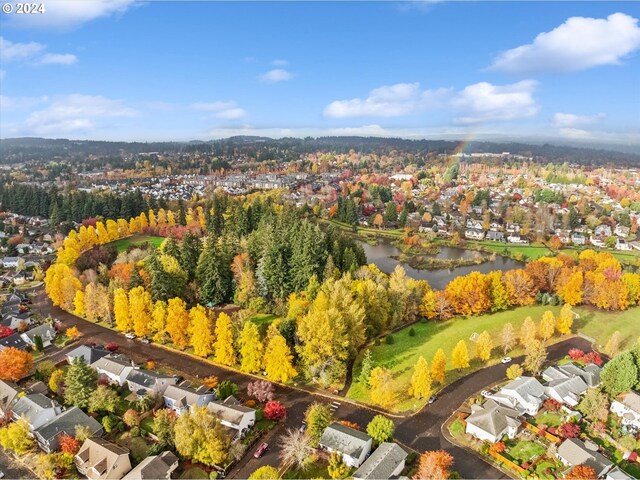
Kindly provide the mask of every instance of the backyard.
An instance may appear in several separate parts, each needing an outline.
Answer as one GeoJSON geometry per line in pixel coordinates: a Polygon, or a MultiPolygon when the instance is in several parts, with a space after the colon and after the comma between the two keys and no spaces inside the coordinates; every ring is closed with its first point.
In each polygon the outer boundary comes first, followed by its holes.
{"type": "MultiPolygon", "coordinates": [[[[531,316],[535,322],[539,322],[544,312],[550,310],[557,316],[561,307],[546,305],[534,305],[497,313],[468,317],[459,317],[443,322],[420,322],[399,331],[393,334],[393,343],[389,344],[384,339],[369,347],[375,365],[390,369],[398,385],[402,386],[408,384],[417,360],[422,356],[430,363],[438,347],[443,349],[447,357],[447,374],[446,383],[450,383],[463,376],[487,365],[474,358],[474,345],[469,339],[472,334],[487,330],[493,338],[496,347],[500,345],[500,334],[504,324],[511,322],[517,332],[527,316],[531,316]],[[451,353],[457,342],[462,339],[466,340],[471,360],[470,368],[462,370],[454,370],[451,361],[451,353]],[[410,334],[413,329],[414,335],[410,334]]],[[[581,317],[574,321],[573,332],[579,331],[596,339],[596,345],[601,348],[617,329],[624,340],[622,347],[628,346],[637,336],[637,317],[640,309],[635,308],[622,312],[608,312],[587,308],[578,307],[574,309],[581,317]]],[[[355,400],[370,402],[369,390],[359,377],[363,352],[362,350],[354,366],[354,380],[346,396],[355,400]]],[[[427,400],[408,399],[395,406],[394,410],[399,411],[413,410],[423,406],[427,400]]],[[[504,354],[503,349],[494,348],[491,362],[496,363],[504,354]]],[[[508,355],[517,356],[524,352],[518,347],[508,355]]],[[[557,341],[561,337],[553,337],[557,341]]]]}

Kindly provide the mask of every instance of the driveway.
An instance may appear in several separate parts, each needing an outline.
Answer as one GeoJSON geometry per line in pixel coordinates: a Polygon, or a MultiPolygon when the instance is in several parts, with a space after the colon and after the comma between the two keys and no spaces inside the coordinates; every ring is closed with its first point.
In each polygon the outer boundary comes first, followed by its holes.
{"type": "MultiPolygon", "coordinates": [[[[468,375],[453,383],[440,392],[438,400],[411,416],[393,419],[396,425],[395,439],[420,453],[428,450],[443,449],[452,454],[455,460],[455,468],[463,478],[505,478],[504,474],[475,455],[449,443],[441,432],[441,426],[460,406],[467,399],[489,385],[504,379],[508,365],[498,364],[468,375]]],[[[146,345],[134,340],[128,340],[121,334],[99,325],[87,321],[54,307],[41,289],[34,300],[33,309],[62,321],[65,327],[77,326],[83,334],[81,342],[90,343],[102,343],[117,342],[120,346],[120,351],[138,362],[152,361],[201,378],[214,375],[221,380],[229,380],[244,388],[255,377],[221,368],[204,361],[150,344],[146,345]]],[[[298,428],[303,419],[306,408],[315,401],[334,405],[334,417],[338,420],[348,420],[356,423],[363,429],[378,412],[363,405],[354,405],[339,397],[329,398],[325,395],[279,385],[275,385],[276,398],[287,406],[288,417],[283,426],[269,436],[270,451],[259,460],[243,458],[238,467],[231,472],[230,478],[247,478],[250,473],[261,465],[279,466],[277,443],[287,428],[298,428]]],[[[548,347],[548,362],[563,358],[570,348],[579,348],[586,351],[591,349],[590,342],[582,338],[576,337],[548,347]]],[[[517,364],[522,357],[512,360],[517,364]]]]}
{"type": "Polygon", "coordinates": [[[0,469],[5,475],[4,479],[10,480],[29,479],[34,477],[34,474],[20,463],[12,456],[0,448],[0,469]]]}

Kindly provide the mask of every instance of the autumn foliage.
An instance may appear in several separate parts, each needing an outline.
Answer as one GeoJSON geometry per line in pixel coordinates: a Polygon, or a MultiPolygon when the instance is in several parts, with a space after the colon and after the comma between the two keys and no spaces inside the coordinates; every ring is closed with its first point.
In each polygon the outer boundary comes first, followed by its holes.
{"type": "Polygon", "coordinates": [[[595,470],[591,467],[583,465],[577,465],[567,472],[563,479],[570,480],[594,480],[598,478],[595,470]]]}
{"type": "Polygon", "coordinates": [[[1,351],[0,352],[0,380],[7,380],[18,381],[29,373],[33,364],[32,354],[13,347],[8,347],[1,351]]]}
{"type": "Polygon", "coordinates": [[[443,450],[439,450],[435,451],[430,451],[426,452],[420,456],[419,465],[418,469],[413,478],[414,480],[429,479],[445,479],[449,478],[450,472],[454,462],[453,458],[450,454],[443,450]]]}

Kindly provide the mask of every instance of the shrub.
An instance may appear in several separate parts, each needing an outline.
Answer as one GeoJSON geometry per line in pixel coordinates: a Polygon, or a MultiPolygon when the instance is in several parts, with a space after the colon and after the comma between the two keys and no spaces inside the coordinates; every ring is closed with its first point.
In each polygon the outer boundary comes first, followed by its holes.
{"type": "Polygon", "coordinates": [[[586,363],[592,363],[597,365],[598,366],[602,366],[603,362],[601,355],[597,352],[593,351],[583,356],[581,360],[585,362],[586,363]]]}
{"type": "Polygon", "coordinates": [[[409,336],[411,337],[415,336],[415,331],[413,327],[411,328],[410,329],[408,333],[409,336]]]}
{"type": "Polygon", "coordinates": [[[140,427],[136,426],[132,428],[131,427],[130,433],[132,437],[139,437],[141,432],[140,429],[140,427]]]}
{"type": "Polygon", "coordinates": [[[268,401],[264,409],[264,414],[267,419],[274,421],[278,421],[282,419],[286,418],[286,407],[279,402],[275,401],[268,401]]]}
{"type": "Polygon", "coordinates": [[[393,345],[395,342],[395,340],[392,334],[389,334],[386,338],[385,340],[387,345],[393,345]]]}
{"type": "Polygon", "coordinates": [[[580,426],[577,424],[568,422],[563,424],[559,427],[558,432],[562,437],[567,438],[574,438],[578,437],[581,431],[580,426]]]}
{"type": "Polygon", "coordinates": [[[128,409],[124,414],[123,416],[123,420],[126,425],[131,428],[135,427],[139,425],[141,420],[139,414],[136,410],[132,409],[128,409]]]}
{"type": "Polygon", "coordinates": [[[580,359],[585,355],[584,351],[581,350],[576,348],[571,348],[568,352],[569,357],[574,360],[576,360],[580,359]]]}
{"type": "Polygon", "coordinates": [[[256,422],[258,422],[264,419],[264,413],[263,409],[257,409],[255,414],[256,422]]]}
{"type": "Polygon", "coordinates": [[[549,411],[554,412],[559,411],[561,407],[561,403],[554,399],[549,399],[545,400],[544,405],[545,409],[549,411]]]}

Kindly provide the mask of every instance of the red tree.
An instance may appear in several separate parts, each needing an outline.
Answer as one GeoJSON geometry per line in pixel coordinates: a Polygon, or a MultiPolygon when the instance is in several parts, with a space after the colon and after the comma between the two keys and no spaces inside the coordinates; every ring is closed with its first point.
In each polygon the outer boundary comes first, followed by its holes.
{"type": "Polygon", "coordinates": [[[265,406],[264,410],[264,414],[268,420],[278,421],[282,419],[286,418],[286,407],[279,402],[275,401],[269,401],[265,406]]]}
{"type": "Polygon", "coordinates": [[[592,363],[597,365],[598,366],[602,366],[603,362],[601,355],[598,352],[592,351],[582,357],[582,361],[586,363],[592,363]]]}
{"type": "Polygon", "coordinates": [[[8,327],[4,326],[0,326],[0,339],[3,338],[7,337],[13,334],[14,332],[14,330],[8,327]]]}
{"type": "Polygon", "coordinates": [[[559,427],[558,432],[562,437],[567,438],[574,438],[578,437],[581,431],[580,426],[577,424],[568,422],[563,424],[559,427]]]}
{"type": "Polygon", "coordinates": [[[60,443],[60,448],[63,453],[68,453],[74,455],[79,451],[80,447],[80,443],[77,439],[72,436],[66,434],[61,436],[59,443],[60,443]]]}
{"type": "Polygon", "coordinates": [[[568,354],[571,359],[576,360],[580,359],[585,355],[584,351],[581,350],[576,348],[573,348],[569,350],[568,354]]]}
{"type": "Polygon", "coordinates": [[[561,403],[554,399],[550,398],[550,399],[545,400],[544,405],[545,409],[549,411],[555,412],[561,409],[561,403]]]}

